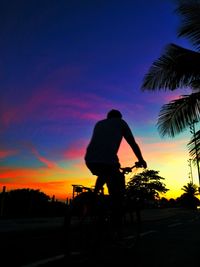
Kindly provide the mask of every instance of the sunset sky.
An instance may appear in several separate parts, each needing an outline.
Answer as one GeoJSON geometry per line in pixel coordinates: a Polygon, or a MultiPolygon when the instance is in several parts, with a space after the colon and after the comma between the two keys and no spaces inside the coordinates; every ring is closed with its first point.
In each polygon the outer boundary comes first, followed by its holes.
{"type": "MultiPolygon", "coordinates": [[[[97,120],[105,118],[107,112],[112,108],[120,110],[124,118],[130,126],[150,169],[159,171],[160,176],[165,178],[165,183],[169,191],[164,197],[177,197],[183,193],[182,186],[189,182],[189,173],[190,169],[188,163],[189,156],[187,144],[191,137],[189,129],[174,138],[163,138],[159,135],[156,125],[158,114],[162,105],[182,95],[187,94],[186,90],[179,90],[175,92],[142,92],[141,87],[142,79],[153,61],[159,57],[167,44],[173,42],[188,48],[190,44],[183,39],[178,39],[176,33],[181,19],[174,13],[175,5],[174,1],[166,0],[48,0],[40,1],[36,0],[24,1],[9,0],[2,2],[0,12],[0,161],[0,187],[6,186],[7,190],[22,188],[39,189],[50,196],[54,195],[60,200],[71,196],[73,183],[93,187],[96,177],[91,174],[84,164],[84,153],[92,133],[93,127],[97,120]]],[[[126,143],[122,142],[119,153],[122,166],[130,166],[137,160],[126,143]]],[[[192,167],[194,183],[198,184],[195,165],[192,167]]]]}

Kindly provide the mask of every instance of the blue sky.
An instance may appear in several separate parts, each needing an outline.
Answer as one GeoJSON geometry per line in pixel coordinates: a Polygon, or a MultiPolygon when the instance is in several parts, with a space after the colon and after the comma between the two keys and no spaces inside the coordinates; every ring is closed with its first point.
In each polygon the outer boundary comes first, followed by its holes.
{"type": "MultiPolygon", "coordinates": [[[[158,114],[162,105],[188,92],[179,89],[175,92],[142,92],[140,88],[145,74],[153,61],[159,57],[167,44],[172,42],[186,47],[190,46],[186,40],[178,39],[176,34],[180,19],[174,12],[175,6],[175,1],[146,0],[86,1],[77,0],[71,1],[62,0],[50,1],[2,1],[0,13],[0,54],[0,171],[0,186],[6,185],[8,189],[27,187],[40,189],[50,195],[54,194],[59,198],[64,198],[71,193],[71,183],[77,183],[88,185],[93,185],[95,179],[85,167],[83,158],[85,150],[91,135],[93,126],[97,120],[102,119],[111,108],[119,109],[122,113],[124,118],[130,125],[139,144],[150,169],[158,170],[161,176],[165,177],[165,183],[170,190],[168,196],[179,196],[181,187],[189,181],[188,175],[189,169],[187,162],[188,156],[187,143],[191,137],[188,130],[173,139],[159,137],[156,125],[158,114]]],[[[126,165],[130,164],[136,160],[129,150],[127,146],[123,143],[120,153],[122,164],[126,165]]]]}

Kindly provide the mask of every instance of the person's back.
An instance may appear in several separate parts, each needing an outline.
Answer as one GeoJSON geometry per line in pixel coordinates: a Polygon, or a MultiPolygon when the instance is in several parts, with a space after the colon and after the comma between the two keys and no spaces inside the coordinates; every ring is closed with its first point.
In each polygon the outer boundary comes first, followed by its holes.
{"type": "Polygon", "coordinates": [[[146,167],[146,163],[143,158],[139,147],[135,141],[134,137],[128,125],[122,118],[122,114],[117,110],[112,110],[107,113],[107,118],[96,123],[93,132],[91,140],[87,148],[85,156],[85,161],[87,165],[92,163],[96,163],[101,164],[99,163],[110,164],[115,164],[119,165],[119,160],[117,155],[123,136],[127,142],[130,146],[138,159],[139,162],[146,167]]]}
{"type": "Polygon", "coordinates": [[[109,119],[105,119],[98,122],[95,126],[92,137],[90,143],[87,148],[87,151],[85,156],[85,160],[91,162],[101,162],[108,163],[112,164],[118,162],[117,152],[118,152],[120,145],[121,142],[125,132],[127,131],[127,127],[128,127],[125,121],[119,118],[111,118],[109,119]]]}

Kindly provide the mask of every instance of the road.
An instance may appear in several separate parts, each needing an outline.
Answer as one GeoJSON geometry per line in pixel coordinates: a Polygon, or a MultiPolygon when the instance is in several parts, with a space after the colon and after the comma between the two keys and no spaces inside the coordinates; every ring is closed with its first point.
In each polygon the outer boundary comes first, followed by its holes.
{"type": "Polygon", "coordinates": [[[108,266],[112,265],[142,267],[152,266],[156,267],[160,266],[164,267],[193,266],[199,266],[199,260],[198,258],[200,246],[200,216],[199,211],[192,211],[177,209],[169,209],[165,210],[147,210],[142,215],[143,222],[141,228],[140,237],[137,243],[133,247],[124,249],[115,247],[108,250],[102,247],[98,254],[91,253],[85,262],[78,258],[70,262],[68,258],[64,258],[64,242],[62,232],[62,223],[53,227],[34,228],[18,231],[8,231],[1,232],[1,242],[0,246],[2,267],[12,266],[15,267],[37,267],[35,266],[46,267],[77,266],[81,264],[96,266],[108,266]]]}
{"type": "Polygon", "coordinates": [[[150,224],[146,224],[137,252],[137,266],[149,266],[160,267],[160,266],[164,267],[195,266],[199,266],[199,258],[198,258],[200,246],[200,217],[198,213],[192,213],[180,213],[173,217],[164,220],[151,222],[150,224]]]}

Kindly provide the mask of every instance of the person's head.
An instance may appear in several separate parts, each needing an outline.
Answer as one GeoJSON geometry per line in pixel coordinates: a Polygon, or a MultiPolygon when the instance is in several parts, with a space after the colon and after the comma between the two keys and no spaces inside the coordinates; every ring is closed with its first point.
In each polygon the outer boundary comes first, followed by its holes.
{"type": "Polygon", "coordinates": [[[120,111],[113,109],[111,110],[107,113],[107,118],[120,118],[121,120],[122,116],[122,113],[121,115],[120,111]]]}

